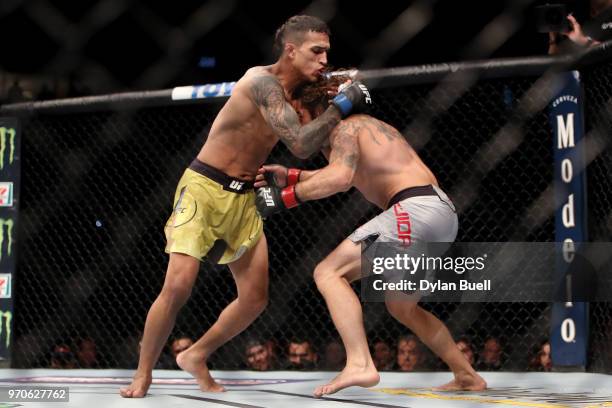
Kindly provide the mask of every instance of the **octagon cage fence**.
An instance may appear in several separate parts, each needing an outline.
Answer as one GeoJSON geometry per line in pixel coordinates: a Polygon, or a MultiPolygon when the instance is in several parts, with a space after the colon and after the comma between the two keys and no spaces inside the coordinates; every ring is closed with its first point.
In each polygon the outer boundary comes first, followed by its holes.
{"type": "MultiPolygon", "coordinates": [[[[173,100],[172,89],[7,105],[1,107],[1,116],[18,118],[22,131],[21,189],[14,301],[12,367],[48,367],[54,345],[89,336],[97,343],[100,367],[133,368],[137,365],[139,340],[148,309],[162,287],[167,260],[163,229],[172,208],[173,191],[184,169],[197,154],[226,96],[173,100]]],[[[578,57],[541,57],[420,66],[360,72],[375,98],[374,115],[399,129],[436,175],[459,209],[459,242],[549,242],[555,239],[554,207],[552,203],[553,143],[547,108],[553,94],[554,73],[576,68],[581,74],[585,105],[585,135],[591,149],[587,170],[588,225],[590,241],[610,241],[612,229],[612,150],[609,130],[612,124],[612,52],[606,44],[578,57]]],[[[266,311],[245,331],[212,355],[210,365],[216,369],[243,369],[245,341],[254,337],[273,342],[281,356],[291,338],[309,339],[320,354],[337,333],[311,276],[316,265],[355,228],[379,212],[356,191],[352,190],[273,216],[265,223],[270,255],[270,300],[266,311]]],[[[550,331],[551,304],[544,302],[514,303],[422,303],[424,307],[445,321],[454,337],[468,336],[477,352],[489,336],[497,337],[503,347],[501,369],[522,371],[550,331]]],[[[202,335],[237,293],[228,269],[204,262],[189,302],[181,309],[171,338],[184,334],[194,339],[202,335]]],[[[608,302],[591,303],[589,310],[590,331],[587,370],[612,373],[612,309],[608,302]]],[[[364,302],[364,318],[368,339],[382,338],[392,344],[408,331],[384,311],[384,304],[364,302]]],[[[277,144],[267,162],[314,170],[326,164],[320,155],[305,161],[294,158],[282,144],[277,144]]],[[[447,368],[430,353],[420,368],[426,371],[447,368]]]]}

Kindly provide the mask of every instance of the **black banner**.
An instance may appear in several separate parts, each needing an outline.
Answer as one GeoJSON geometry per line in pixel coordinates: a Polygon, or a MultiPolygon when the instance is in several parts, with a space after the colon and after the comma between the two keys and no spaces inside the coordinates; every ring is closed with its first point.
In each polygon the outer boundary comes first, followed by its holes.
{"type": "Polygon", "coordinates": [[[13,319],[13,289],[16,266],[17,229],[20,179],[20,134],[18,121],[14,118],[0,118],[0,366],[10,366],[13,319]]]}

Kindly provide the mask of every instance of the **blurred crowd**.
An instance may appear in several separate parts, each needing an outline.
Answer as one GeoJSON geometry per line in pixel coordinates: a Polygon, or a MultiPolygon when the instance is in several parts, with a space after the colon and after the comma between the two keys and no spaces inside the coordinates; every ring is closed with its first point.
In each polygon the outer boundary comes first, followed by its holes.
{"type": "Polygon", "coordinates": [[[13,75],[3,75],[0,71],[0,104],[50,100],[65,98],[87,96],[91,95],[95,93],[74,75],[61,79],[44,79],[13,75]]]}
{"type": "MultiPolygon", "coordinates": [[[[589,0],[589,15],[576,18],[571,8],[567,9],[567,22],[566,27],[557,32],[549,32],[548,54],[562,54],[578,52],[598,45],[612,39],[612,0],[589,0]]],[[[29,77],[24,75],[4,73],[0,71],[0,104],[30,101],[41,101],[62,98],[86,96],[98,93],[88,87],[83,80],[75,72],[61,78],[52,78],[47,76],[39,77],[29,77]]]]}
{"type": "MultiPolygon", "coordinates": [[[[249,338],[244,343],[241,365],[232,368],[258,371],[281,370],[308,370],[341,371],[346,361],[345,349],[339,339],[332,339],[322,345],[320,350],[307,338],[292,337],[286,344],[281,344],[273,339],[249,338]]],[[[371,341],[370,348],[376,368],[380,371],[439,371],[448,369],[444,363],[433,355],[414,335],[406,334],[394,340],[376,338],[371,341]]],[[[542,341],[537,349],[525,357],[528,362],[527,367],[518,367],[514,364],[506,364],[509,353],[505,350],[504,343],[497,337],[487,337],[477,348],[468,337],[461,337],[456,340],[456,345],[470,363],[479,371],[496,371],[512,369],[535,371],[551,371],[552,366],[550,345],[547,339],[542,341]]],[[[48,367],[58,369],[85,368],[107,368],[116,366],[120,356],[101,356],[95,341],[92,337],[81,337],[69,343],[60,343],[54,346],[49,357],[48,367]]],[[[176,357],[194,343],[193,339],[182,334],[171,339],[155,368],[177,370],[176,357]]],[[[137,360],[133,357],[126,368],[136,368],[137,360]]],[[[129,354],[136,357],[139,352],[139,345],[129,354]]]]}

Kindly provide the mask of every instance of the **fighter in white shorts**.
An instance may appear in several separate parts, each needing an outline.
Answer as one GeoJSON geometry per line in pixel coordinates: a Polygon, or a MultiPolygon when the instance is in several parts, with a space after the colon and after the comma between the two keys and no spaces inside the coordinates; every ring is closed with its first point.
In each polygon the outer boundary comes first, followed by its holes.
{"type": "MultiPolygon", "coordinates": [[[[259,188],[256,207],[264,217],[284,209],[297,206],[300,202],[323,198],[355,186],[370,201],[385,211],[355,231],[315,268],[314,277],[318,288],[325,299],[332,318],[347,351],[347,364],[343,371],[329,383],[315,388],[315,396],[331,394],[352,385],[368,387],[378,384],[379,376],[370,354],[363,324],[361,305],[349,282],[361,278],[361,241],[370,238],[383,242],[399,242],[409,246],[421,242],[453,242],[457,233],[458,223],[452,202],[439,188],[435,177],[400,133],[395,128],[368,115],[359,114],[344,119],[330,134],[330,147],[323,150],[330,163],[324,168],[313,171],[302,171],[277,165],[263,165],[254,185],[259,188]],[[275,184],[268,186],[269,173],[273,176],[275,184]]],[[[487,383],[474,370],[458,349],[445,325],[433,315],[419,306],[416,301],[387,296],[385,300],[388,311],[415,334],[452,369],[455,378],[438,390],[484,390],[487,383]]],[[[325,109],[328,100],[327,91],[347,78],[333,77],[304,88],[298,99],[293,104],[303,123],[307,123],[325,109]]]]}
{"type": "Polygon", "coordinates": [[[378,242],[394,242],[405,245],[410,245],[413,241],[426,242],[453,242],[456,238],[458,227],[458,221],[453,203],[443,191],[436,185],[426,185],[406,188],[393,196],[389,201],[388,209],[354,231],[348,238],[352,241],[358,243],[371,236],[378,235],[378,242]]]}

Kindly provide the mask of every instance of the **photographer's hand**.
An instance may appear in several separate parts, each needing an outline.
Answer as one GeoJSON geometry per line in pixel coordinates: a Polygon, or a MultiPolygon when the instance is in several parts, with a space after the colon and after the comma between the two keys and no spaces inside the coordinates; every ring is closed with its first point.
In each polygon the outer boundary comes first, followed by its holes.
{"type": "Polygon", "coordinates": [[[574,16],[570,14],[571,15],[566,16],[570,23],[571,28],[570,32],[563,34],[573,42],[581,46],[586,47],[590,47],[599,44],[599,42],[594,40],[590,37],[585,35],[580,24],[577,21],[574,16]]]}

